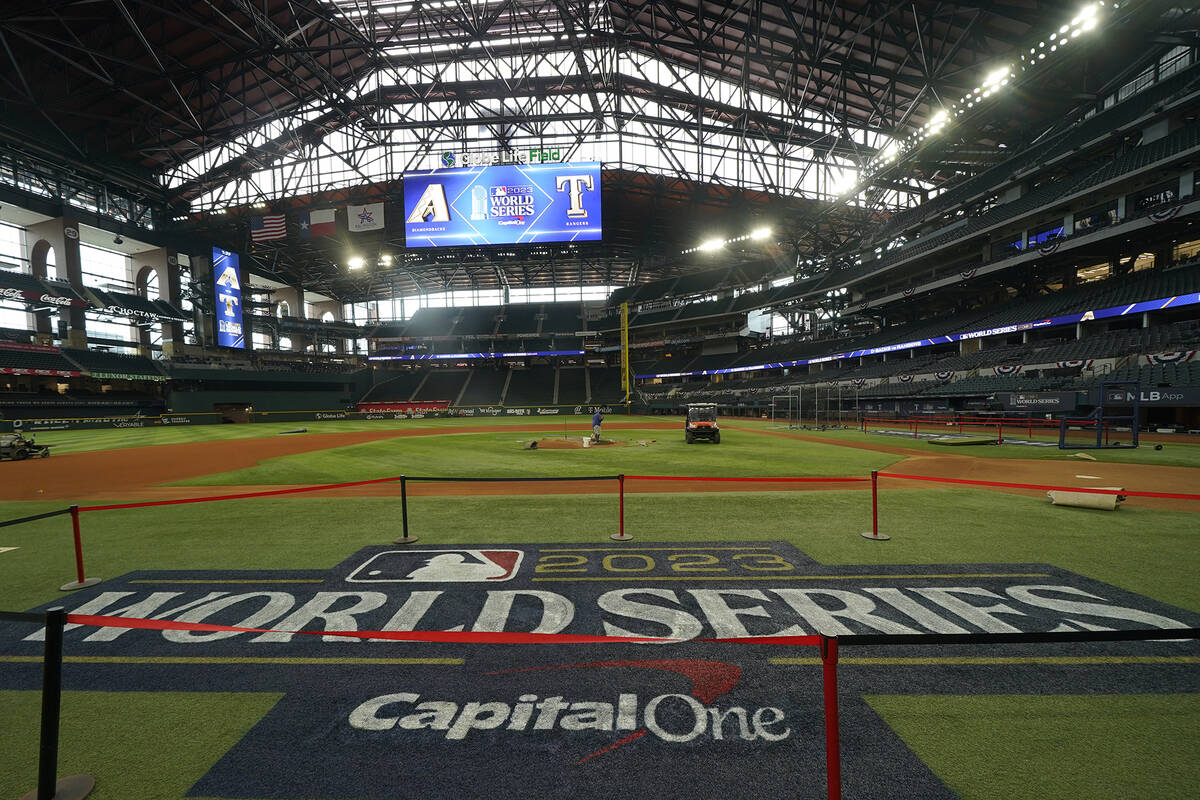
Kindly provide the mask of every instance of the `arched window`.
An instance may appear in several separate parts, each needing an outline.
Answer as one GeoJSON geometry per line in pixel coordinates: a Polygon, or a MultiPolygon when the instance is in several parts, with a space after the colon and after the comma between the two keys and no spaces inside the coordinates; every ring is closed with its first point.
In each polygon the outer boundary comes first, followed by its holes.
{"type": "Polygon", "coordinates": [[[290,307],[287,301],[283,300],[277,302],[276,307],[276,314],[277,318],[281,318],[290,316],[290,307]]]}
{"type": "Polygon", "coordinates": [[[332,311],[326,311],[321,315],[320,322],[332,322],[336,321],[335,316],[332,311]]]}
{"type": "Polygon", "coordinates": [[[292,340],[288,337],[284,336],[279,338],[279,346],[281,350],[290,350],[292,347],[292,340]]]}

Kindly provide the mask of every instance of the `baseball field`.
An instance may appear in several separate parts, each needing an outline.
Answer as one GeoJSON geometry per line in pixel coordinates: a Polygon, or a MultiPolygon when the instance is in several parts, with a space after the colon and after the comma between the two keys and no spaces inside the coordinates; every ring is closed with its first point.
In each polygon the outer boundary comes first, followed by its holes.
{"type": "MultiPolygon", "coordinates": [[[[1016,444],[953,448],[879,432],[793,430],[761,420],[725,420],[720,445],[686,444],[678,418],[611,416],[601,444],[584,446],[591,418],[424,420],[170,427],[38,434],[54,450],[51,458],[0,463],[0,522],[78,506],[83,570],[100,583],[71,593],[58,589],[78,575],[70,514],[0,528],[0,612],[47,609],[152,621],[142,627],[69,626],[65,639],[59,775],[94,774],[94,798],[295,800],[456,797],[827,797],[822,660],[816,648],[752,637],[1096,632],[1200,627],[1199,554],[1200,443],[1167,437],[1131,450],[1074,451],[1016,444]],[[1116,512],[1052,505],[1043,487],[1119,487],[1129,493],[1116,512]],[[470,641],[471,632],[611,636],[588,643],[470,641]],[[871,472],[881,473],[873,519],[871,472]],[[417,631],[430,641],[386,637],[417,631]]],[[[1200,644],[1184,640],[843,646],[838,666],[843,796],[863,798],[1191,798],[1200,778],[1200,644]]],[[[42,645],[39,625],[0,621],[0,796],[20,797],[36,785],[42,645]]]]}

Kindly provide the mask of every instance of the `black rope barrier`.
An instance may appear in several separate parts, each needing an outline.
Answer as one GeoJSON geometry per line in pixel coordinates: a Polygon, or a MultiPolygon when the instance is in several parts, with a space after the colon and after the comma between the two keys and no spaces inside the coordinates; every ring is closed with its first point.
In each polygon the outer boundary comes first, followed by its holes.
{"type": "Polygon", "coordinates": [[[8,520],[0,521],[0,528],[21,524],[62,515],[70,513],[70,508],[66,508],[49,512],[18,518],[8,520]]]}
{"type": "Polygon", "coordinates": [[[546,482],[619,480],[620,475],[601,475],[599,476],[554,476],[532,477],[453,477],[431,476],[405,476],[407,481],[436,482],[546,482]]]}

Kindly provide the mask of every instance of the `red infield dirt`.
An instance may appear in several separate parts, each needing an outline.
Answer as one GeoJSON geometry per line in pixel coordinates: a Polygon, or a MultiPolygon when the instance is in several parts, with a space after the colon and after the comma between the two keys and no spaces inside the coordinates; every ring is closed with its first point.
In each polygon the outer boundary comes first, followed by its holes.
{"type": "MultiPolygon", "coordinates": [[[[75,502],[111,499],[133,501],[226,495],[282,488],[272,486],[171,487],[160,484],[257,465],[261,460],[397,437],[446,434],[446,428],[417,428],[413,429],[314,434],[141,447],[62,455],[0,466],[14,478],[0,481],[0,501],[59,500],[75,502]]],[[[906,456],[887,471],[929,477],[1086,487],[1119,487],[1134,491],[1200,493],[1196,470],[1180,467],[1106,463],[1101,460],[1036,460],[981,458],[956,454],[933,454],[888,443],[850,443],[801,434],[756,430],[726,424],[726,429],[748,435],[777,436],[906,456]]],[[[455,483],[410,483],[409,492],[417,496],[612,493],[617,489],[610,481],[565,481],[553,482],[455,483]]],[[[816,483],[693,481],[653,481],[626,479],[628,492],[717,492],[721,491],[866,489],[870,483],[816,483]]],[[[399,484],[378,484],[321,491],[319,496],[391,496],[399,493],[399,484]]],[[[466,426],[454,429],[454,433],[515,433],[561,431],[558,425],[518,425],[514,426],[466,426]]],[[[1200,511],[1200,501],[1130,497],[1128,505],[1200,511]]],[[[880,479],[885,489],[925,489],[951,485],[896,479],[880,479]]],[[[640,422],[631,428],[673,430],[679,427],[676,422],[640,422]]],[[[1039,496],[1043,491],[991,487],[995,490],[1039,496]]],[[[619,431],[623,426],[615,424],[605,428],[619,431]]]]}

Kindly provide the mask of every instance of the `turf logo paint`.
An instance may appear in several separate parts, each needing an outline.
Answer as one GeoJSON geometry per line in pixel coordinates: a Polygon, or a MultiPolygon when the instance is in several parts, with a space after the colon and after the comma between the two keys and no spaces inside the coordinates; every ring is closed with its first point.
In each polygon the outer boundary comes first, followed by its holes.
{"type": "Polygon", "coordinates": [[[462,583],[507,581],[513,577],[520,565],[524,554],[519,550],[391,550],[375,554],[345,579],[349,583],[462,583]]]}
{"type": "Polygon", "coordinates": [[[714,701],[730,692],[740,680],[742,670],[731,663],[683,659],[592,662],[502,671],[509,674],[574,669],[652,669],[687,676],[694,684],[690,693],[663,693],[642,702],[637,693],[620,692],[615,702],[565,699],[561,694],[540,698],[535,693],[520,693],[516,702],[423,700],[416,692],[399,692],[372,697],[356,707],[348,717],[350,727],[360,731],[441,731],[446,740],[464,740],[473,731],[500,729],[517,733],[552,730],[633,733],[616,744],[581,759],[577,764],[648,734],[669,743],[687,743],[699,739],[780,742],[792,735],[783,710],[777,707],[714,706],[714,701]]]}

